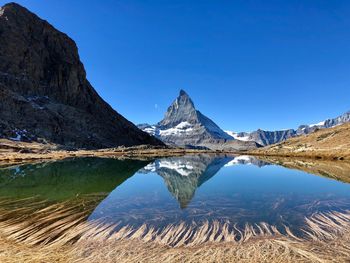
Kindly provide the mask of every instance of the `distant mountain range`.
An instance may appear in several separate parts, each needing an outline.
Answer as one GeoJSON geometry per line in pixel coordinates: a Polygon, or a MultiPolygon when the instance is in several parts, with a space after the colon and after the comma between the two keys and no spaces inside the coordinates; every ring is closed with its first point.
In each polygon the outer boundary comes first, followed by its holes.
{"type": "Polygon", "coordinates": [[[256,142],[261,145],[265,146],[281,142],[293,137],[297,137],[297,136],[310,134],[319,129],[329,128],[333,127],[350,122],[350,111],[335,118],[323,121],[316,124],[306,125],[302,125],[295,129],[282,130],[272,131],[266,131],[259,129],[256,131],[249,133],[245,132],[241,132],[237,133],[230,131],[224,131],[229,135],[238,140],[245,141],[252,141],[256,142]]]}
{"type": "MultiPolygon", "coordinates": [[[[339,160],[350,159],[350,123],[347,123],[339,125],[328,128],[324,128],[303,136],[297,136],[277,144],[254,150],[255,154],[267,156],[271,155],[276,156],[288,157],[292,156],[301,157],[308,157],[320,159],[339,160]]],[[[330,176],[334,171],[332,173],[332,165],[326,164],[325,167],[329,166],[328,172],[317,170],[316,174],[322,174],[323,176],[332,177],[338,180],[337,176],[330,176]]],[[[337,167],[336,170],[341,171],[339,174],[343,180],[350,180],[346,169],[337,167]]],[[[309,165],[302,165],[302,167],[309,168],[309,165]]]]}
{"type": "Polygon", "coordinates": [[[250,150],[259,147],[278,143],[297,136],[309,134],[319,129],[328,128],[350,122],[350,111],[333,119],[328,119],[317,124],[305,125],[301,125],[296,129],[292,129],[272,131],[267,131],[260,129],[253,132],[241,132],[237,133],[232,131],[224,131],[210,119],[196,109],[193,102],[187,93],[182,89],[179,95],[168,109],[163,120],[158,123],[153,125],[145,124],[138,125],[139,128],[168,144],[186,147],[202,147],[221,150],[250,150]]]}

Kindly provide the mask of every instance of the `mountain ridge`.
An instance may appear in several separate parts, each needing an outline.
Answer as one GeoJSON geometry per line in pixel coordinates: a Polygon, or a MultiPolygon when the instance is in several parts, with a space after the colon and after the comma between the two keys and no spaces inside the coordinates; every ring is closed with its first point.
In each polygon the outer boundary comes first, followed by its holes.
{"type": "Polygon", "coordinates": [[[192,100],[189,96],[185,91],[181,89],[178,96],[175,100],[169,107],[166,113],[164,118],[157,125],[161,128],[167,128],[176,126],[184,122],[188,122],[191,124],[202,124],[205,129],[213,138],[218,139],[224,139],[228,140],[233,138],[228,135],[216,124],[209,118],[204,115],[198,110],[197,111],[192,100]]]}
{"type": "Polygon", "coordinates": [[[350,122],[350,111],[349,111],[337,117],[328,119],[315,124],[305,125],[301,125],[296,129],[291,129],[270,131],[266,130],[259,129],[255,131],[251,132],[243,132],[237,133],[230,131],[226,130],[225,132],[233,137],[238,140],[247,141],[255,141],[261,145],[266,146],[274,144],[279,143],[293,137],[310,134],[320,129],[332,128],[333,127],[350,122]]]}
{"type": "Polygon", "coordinates": [[[86,78],[86,73],[83,65],[79,58],[78,49],[74,41],[65,34],[59,31],[47,22],[25,8],[15,3],[9,3],[2,7],[0,13],[0,97],[2,101],[0,108],[0,137],[16,140],[48,142],[79,148],[104,148],[124,145],[128,146],[144,144],[161,145],[164,143],[141,131],[133,124],[117,112],[101,98],[86,78]]]}
{"type": "Polygon", "coordinates": [[[329,128],[319,129],[312,133],[301,136],[294,137],[282,142],[259,149],[251,151],[251,154],[271,156],[300,157],[307,157],[319,159],[328,159],[335,160],[350,159],[350,143],[349,139],[350,135],[350,123],[345,123],[329,128]]]}
{"type": "Polygon", "coordinates": [[[167,144],[185,147],[193,147],[206,148],[216,150],[222,150],[226,149],[235,150],[243,150],[252,149],[260,146],[254,142],[241,142],[236,140],[221,129],[216,123],[196,109],[192,100],[184,90],[180,90],[178,97],[176,98],[168,108],[163,119],[155,125],[143,124],[139,124],[138,127],[144,131],[158,138],[167,144]]]}

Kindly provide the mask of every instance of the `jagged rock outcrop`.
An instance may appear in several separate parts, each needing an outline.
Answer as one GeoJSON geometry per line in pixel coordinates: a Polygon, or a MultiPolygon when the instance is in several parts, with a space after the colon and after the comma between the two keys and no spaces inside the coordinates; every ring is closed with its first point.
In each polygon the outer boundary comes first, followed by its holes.
{"type": "Polygon", "coordinates": [[[259,129],[258,130],[249,134],[249,139],[250,141],[254,141],[264,146],[277,143],[283,141],[296,135],[296,131],[292,129],[287,130],[273,131],[266,131],[259,129]]]}
{"type": "Polygon", "coordinates": [[[163,120],[161,120],[158,124],[154,125],[142,124],[138,125],[139,128],[148,133],[155,136],[168,144],[187,147],[201,147],[218,150],[246,150],[256,148],[258,144],[250,142],[243,142],[234,140],[234,138],[225,132],[215,123],[196,109],[193,102],[189,96],[185,91],[181,90],[179,95],[168,109],[163,120]]]}
{"type": "Polygon", "coordinates": [[[15,3],[11,3],[4,6],[0,9],[0,94],[1,101],[0,108],[0,137],[18,140],[29,140],[48,141],[74,147],[97,148],[110,147],[125,145],[153,144],[158,145],[162,143],[148,134],[141,131],[134,125],[110,107],[96,92],[86,78],[85,70],[79,58],[77,46],[74,41],[65,34],[60,32],[48,23],[26,9],[15,3]]]}
{"type": "Polygon", "coordinates": [[[230,140],[233,139],[222,130],[211,120],[196,109],[193,102],[189,96],[184,90],[180,90],[180,94],[168,109],[163,120],[162,120],[157,124],[158,134],[164,141],[178,145],[199,145],[204,141],[212,139],[230,140]]]}

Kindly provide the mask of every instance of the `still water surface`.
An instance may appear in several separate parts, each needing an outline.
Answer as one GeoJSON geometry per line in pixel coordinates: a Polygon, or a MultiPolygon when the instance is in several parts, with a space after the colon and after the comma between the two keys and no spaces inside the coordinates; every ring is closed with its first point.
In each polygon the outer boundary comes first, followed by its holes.
{"type": "Polygon", "coordinates": [[[83,158],[47,163],[0,168],[0,196],[15,199],[27,198],[35,196],[51,202],[59,202],[98,193],[100,198],[85,220],[117,224],[119,228],[128,225],[136,227],[146,224],[158,228],[182,222],[200,224],[206,221],[228,222],[241,226],[263,222],[279,227],[285,225],[296,231],[302,226],[305,218],[317,212],[340,211],[350,210],[350,184],[323,176],[315,175],[298,170],[291,169],[261,161],[249,156],[230,157],[226,156],[195,155],[189,156],[165,158],[152,161],[119,160],[92,158],[83,158]]]}

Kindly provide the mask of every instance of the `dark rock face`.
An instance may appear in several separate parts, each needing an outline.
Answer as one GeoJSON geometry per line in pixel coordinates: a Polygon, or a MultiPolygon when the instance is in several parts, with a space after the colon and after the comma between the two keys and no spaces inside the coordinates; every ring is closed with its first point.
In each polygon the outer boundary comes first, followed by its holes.
{"type": "Polygon", "coordinates": [[[19,5],[11,3],[1,7],[0,14],[0,96],[2,101],[0,105],[0,137],[28,140],[42,140],[77,147],[93,148],[112,147],[122,145],[154,144],[158,145],[163,143],[141,131],[134,125],[111,108],[96,92],[87,80],[83,65],[80,60],[75,42],[66,35],[58,31],[48,23],[19,5]]]}

